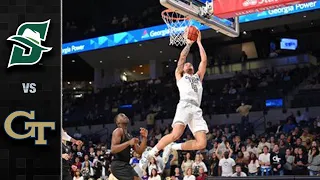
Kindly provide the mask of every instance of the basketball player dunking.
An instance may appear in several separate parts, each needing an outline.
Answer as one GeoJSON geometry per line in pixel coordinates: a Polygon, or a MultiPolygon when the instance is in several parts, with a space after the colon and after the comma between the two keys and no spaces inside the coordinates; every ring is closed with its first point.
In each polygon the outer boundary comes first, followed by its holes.
{"type": "MultiPolygon", "coordinates": [[[[200,107],[202,96],[203,87],[202,86],[202,82],[206,71],[207,61],[207,56],[201,42],[201,34],[199,30],[197,41],[199,49],[201,58],[201,62],[196,73],[194,73],[194,69],[192,64],[185,61],[193,43],[187,39],[187,44],[180,54],[180,56],[175,73],[176,81],[179,90],[180,96],[180,100],[177,106],[176,113],[172,125],[173,129],[171,133],[163,137],[153,149],[149,151],[146,158],[149,160],[157,153],[164,148],[163,159],[165,164],[168,160],[172,150],[199,150],[205,148],[207,143],[206,136],[207,131],[208,133],[208,128],[207,124],[202,115],[202,111],[200,107]],[[194,136],[196,140],[191,140],[186,142],[177,144],[173,144],[173,142],[179,139],[184,132],[187,125],[188,125],[194,136]]],[[[141,168],[145,169],[147,165],[145,163],[140,165],[141,168]]],[[[146,162],[145,160],[140,162],[146,162]]]]}
{"type": "Polygon", "coordinates": [[[140,128],[140,135],[142,139],[139,146],[139,138],[133,138],[128,132],[127,128],[129,121],[128,117],[125,114],[121,113],[115,117],[115,121],[117,128],[113,132],[112,137],[111,148],[111,152],[114,156],[111,165],[111,172],[117,179],[122,180],[139,180],[140,178],[137,173],[134,169],[129,163],[131,156],[131,148],[133,148],[136,153],[141,154],[144,152],[147,146],[147,138],[148,132],[145,128],[140,128]]]}

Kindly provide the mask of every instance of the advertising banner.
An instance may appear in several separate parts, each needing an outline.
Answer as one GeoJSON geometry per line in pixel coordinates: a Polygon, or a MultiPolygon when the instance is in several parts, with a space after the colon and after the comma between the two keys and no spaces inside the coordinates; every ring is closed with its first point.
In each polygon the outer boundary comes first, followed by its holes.
{"type": "MultiPolygon", "coordinates": [[[[155,39],[167,37],[169,36],[169,32],[166,24],[159,25],[135,30],[130,31],[117,33],[109,35],[92,38],[63,44],[62,47],[62,55],[66,55],[78,53],[100,49],[107,48],[134,43],[136,43],[155,39]]],[[[303,3],[265,11],[261,12],[244,15],[239,17],[239,24],[255,21],[271,18],[292,14],[309,11],[313,10],[320,9],[320,1],[313,1],[311,2],[303,3]]],[[[206,30],[210,28],[197,22],[193,22],[193,25],[197,27],[200,30],[206,30]]],[[[225,19],[220,19],[222,23],[223,23],[227,26],[231,23],[225,19]]]]}
{"type": "Polygon", "coordinates": [[[302,3],[309,2],[312,0],[216,0],[212,3],[214,3],[214,15],[219,17],[222,18],[227,18],[239,16],[243,15],[248,14],[270,10],[284,7],[302,3]]]}

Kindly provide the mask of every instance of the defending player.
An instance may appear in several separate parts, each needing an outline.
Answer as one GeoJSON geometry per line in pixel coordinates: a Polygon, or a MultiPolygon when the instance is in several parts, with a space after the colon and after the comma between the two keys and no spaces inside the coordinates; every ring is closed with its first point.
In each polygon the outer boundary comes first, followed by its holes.
{"type": "Polygon", "coordinates": [[[128,117],[125,114],[121,113],[115,117],[115,121],[117,128],[113,132],[112,136],[111,149],[111,153],[115,156],[111,164],[111,172],[117,179],[122,180],[136,180],[140,179],[137,173],[129,163],[131,156],[130,157],[131,151],[132,147],[136,153],[141,154],[144,152],[147,146],[147,138],[148,132],[145,128],[140,128],[140,135],[142,139],[139,146],[139,138],[133,138],[128,132],[127,128],[129,121],[128,117]]]}
{"type": "Polygon", "coordinates": [[[76,140],[70,136],[62,129],[61,128],[62,146],[62,180],[72,180],[71,173],[70,168],[71,170],[71,163],[69,162],[70,158],[69,152],[70,154],[71,150],[67,145],[66,142],[71,142],[73,143],[81,146],[83,143],[82,141],[78,140],[76,140]]]}
{"type": "MultiPolygon", "coordinates": [[[[187,39],[187,44],[180,54],[180,56],[175,73],[176,81],[179,90],[180,96],[180,100],[177,106],[176,113],[172,125],[173,129],[171,133],[163,137],[153,149],[149,151],[147,158],[148,160],[152,157],[158,152],[164,148],[163,157],[164,164],[168,161],[169,156],[171,153],[171,149],[178,150],[199,150],[205,148],[207,143],[206,136],[207,131],[208,133],[208,128],[207,124],[202,115],[202,111],[200,107],[203,89],[202,84],[203,79],[206,71],[207,61],[207,56],[201,42],[201,34],[199,30],[197,42],[199,48],[201,59],[200,64],[196,73],[194,73],[194,69],[192,64],[185,61],[190,50],[190,46],[194,43],[188,40],[187,39]],[[171,143],[178,140],[184,132],[187,124],[194,135],[195,140],[191,140],[184,143],[175,144],[171,143]]],[[[146,163],[140,164],[141,168],[146,169],[146,163]]]]}

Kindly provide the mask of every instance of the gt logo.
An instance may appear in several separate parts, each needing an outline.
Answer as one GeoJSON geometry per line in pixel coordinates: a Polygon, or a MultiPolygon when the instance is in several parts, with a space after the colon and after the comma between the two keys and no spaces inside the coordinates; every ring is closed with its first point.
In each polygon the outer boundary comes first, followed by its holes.
{"type": "Polygon", "coordinates": [[[4,125],[5,132],[11,137],[14,139],[18,139],[20,140],[30,138],[36,138],[35,143],[35,145],[47,145],[47,141],[45,138],[45,131],[44,133],[45,128],[50,128],[51,130],[55,130],[55,122],[25,122],[24,125],[25,130],[29,130],[30,131],[24,134],[19,134],[13,131],[12,126],[12,124],[15,118],[20,117],[25,117],[31,120],[35,120],[35,111],[30,111],[30,113],[23,111],[17,111],[12,113],[6,118],[4,125]]]}

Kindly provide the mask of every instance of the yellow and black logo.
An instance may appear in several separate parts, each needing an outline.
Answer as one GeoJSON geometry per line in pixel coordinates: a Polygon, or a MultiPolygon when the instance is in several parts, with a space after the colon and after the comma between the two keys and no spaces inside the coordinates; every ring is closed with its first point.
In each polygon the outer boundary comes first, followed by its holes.
{"type": "Polygon", "coordinates": [[[11,113],[6,119],[4,125],[5,132],[11,137],[14,139],[20,139],[18,140],[30,138],[35,138],[35,145],[47,145],[47,141],[45,138],[45,128],[50,128],[51,130],[55,130],[55,122],[38,122],[40,121],[34,122],[25,122],[24,125],[25,130],[29,130],[30,131],[24,134],[19,134],[13,131],[12,126],[12,124],[15,118],[20,117],[25,117],[31,120],[35,120],[35,111],[30,111],[30,113],[25,111],[18,111],[11,113]]]}

